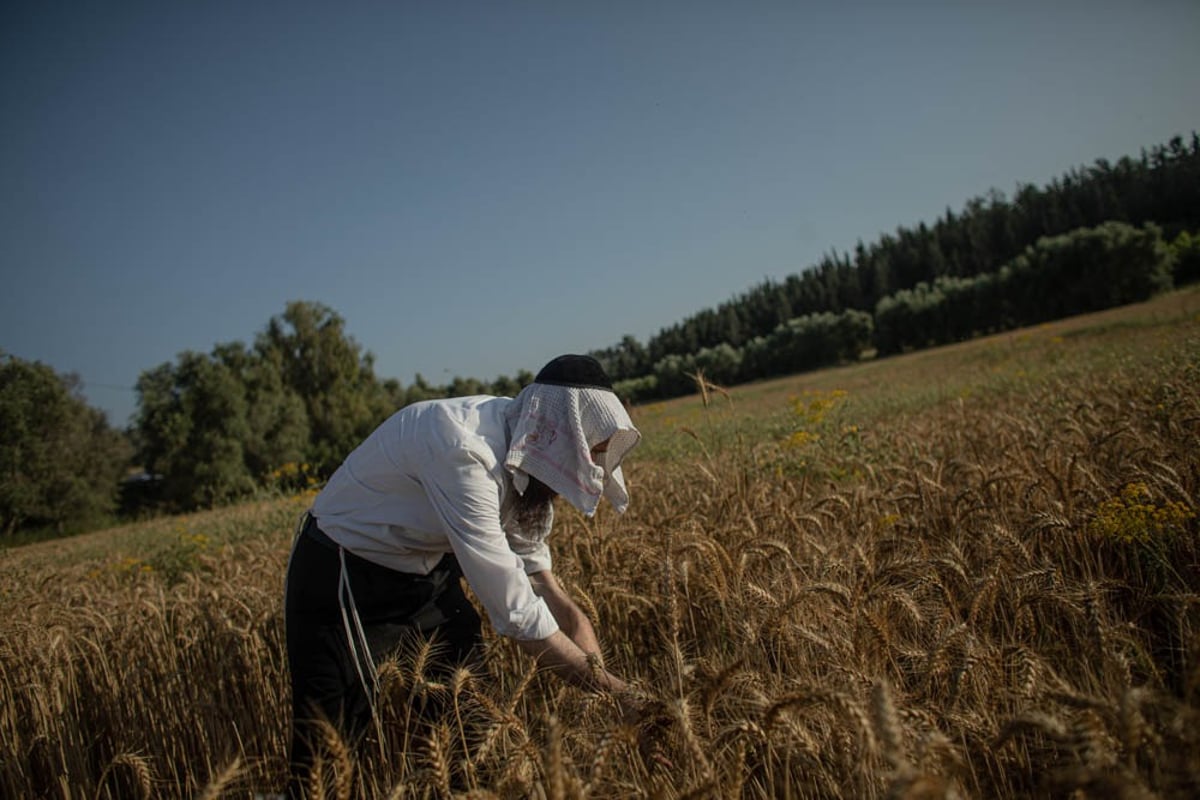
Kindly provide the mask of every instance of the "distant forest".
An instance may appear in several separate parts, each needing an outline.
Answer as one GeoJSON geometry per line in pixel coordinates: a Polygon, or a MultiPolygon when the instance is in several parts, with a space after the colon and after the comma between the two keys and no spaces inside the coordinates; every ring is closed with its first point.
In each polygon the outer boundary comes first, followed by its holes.
{"type": "MultiPolygon", "coordinates": [[[[623,398],[636,402],[694,392],[699,379],[726,385],[947,342],[1147,298],[1174,285],[1200,280],[1200,138],[1194,133],[1130,157],[1073,170],[1043,188],[1022,184],[1011,199],[994,190],[935,221],[897,230],[848,253],[831,252],[820,262],[779,282],[767,280],[739,296],[663,329],[644,344],[631,335],[593,354],[606,366],[623,398]]],[[[527,371],[490,380],[456,377],[449,385],[433,386],[418,374],[410,387],[375,376],[372,356],[344,332],[344,319],[323,304],[297,301],[271,320],[250,347],[240,342],[219,344],[209,353],[188,352],[142,373],[137,385],[138,413],[132,429],[121,435],[83,401],[77,378],[0,352],[0,540],[23,530],[60,533],[147,511],[175,511],[224,503],[265,491],[289,491],[321,481],[359,441],[394,409],[423,399],[483,393],[512,396],[534,377],[527,371]]]]}
{"type": "MultiPolygon", "coordinates": [[[[1169,242],[1200,227],[1200,139],[1195,132],[1187,144],[1181,136],[1141,154],[1139,159],[1097,160],[1093,166],[1074,169],[1044,187],[1020,185],[1011,200],[997,189],[971,200],[957,213],[948,208],[940,219],[887,234],[871,244],[857,243],[853,253],[830,252],[819,263],[780,282],[765,281],[737,297],[662,329],[644,345],[629,335],[611,347],[593,352],[618,382],[664,374],[668,357],[686,358],[725,345],[736,350],[773,335],[790,321],[808,316],[856,311],[874,315],[882,301],[902,291],[932,286],[941,279],[970,279],[999,272],[1045,239],[1114,221],[1137,227],[1154,223],[1169,242]]],[[[679,382],[668,378],[665,385],[628,384],[641,397],[678,394],[679,382]]],[[[1179,284],[1197,280],[1195,257],[1182,256],[1174,266],[1174,281],[1179,284]]],[[[1067,314],[1094,309],[1077,308],[1067,314]]]]}

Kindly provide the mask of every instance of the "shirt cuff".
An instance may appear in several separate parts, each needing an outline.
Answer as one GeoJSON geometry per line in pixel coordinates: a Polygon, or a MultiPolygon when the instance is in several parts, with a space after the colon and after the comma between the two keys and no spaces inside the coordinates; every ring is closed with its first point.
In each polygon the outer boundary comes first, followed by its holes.
{"type": "Polygon", "coordinates": [[[559,626],[544,599],[538,597],[532,604],[522,609],[510,611],[506,622],[502,625],[495,625],[497,632],[504,636],[519,640],[543,640],[559,630],[559,626]]]}
{"type": "Polygon", "coordinates": [[[552,560],[550,550],[547,545],[543,544],[538,548],[528,553],[520,553],[518,554],[522,561],[525,573],[529,575],[539,572],[548,571],[552,570],[552,560]]]}

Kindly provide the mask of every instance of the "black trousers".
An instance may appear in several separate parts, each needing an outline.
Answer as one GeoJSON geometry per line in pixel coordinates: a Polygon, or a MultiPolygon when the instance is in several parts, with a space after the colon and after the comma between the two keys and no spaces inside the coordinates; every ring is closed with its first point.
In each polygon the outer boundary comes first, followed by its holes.
{"type": "Polygon", "coordinates": [[[293,548],[286,577],[285,612],[287,654],[291,675],[293,719],[291,743],[289,794],[300,798],[314,757],[314,720],[323,719],[335,725],[347,744],[356,747],[372,723],[374,669],[407,634],[436,637],[440,666],[449,669],[476,656],[481,640],[480,619],[460,586],[461,570],[453,555],[448,553],[428,575],[404,573],[382,567],[344,550],[320,531],[315,518],[307,515],[293,548]],[[357,634],[356,612],[368,645],[366,653],[357,634]]]}

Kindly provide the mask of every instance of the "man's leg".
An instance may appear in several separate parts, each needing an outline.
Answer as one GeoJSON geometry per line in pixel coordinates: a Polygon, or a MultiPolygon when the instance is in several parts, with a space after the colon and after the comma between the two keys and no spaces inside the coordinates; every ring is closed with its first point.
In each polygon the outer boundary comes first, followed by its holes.
{"type": "Polygon", "coordinates": [[[480,618],[460,586],[461,571],[453,555],[448,554],[426,575],[400,573],[346,554],[347,569],[357,608],[377,663],[388,657],[403,637],[399,631],[426,637],[433,636],[438,644],[438,662],[451,668],[471,659],[482,640],[480,618]]]}
{"type": "Polygon", "coordinates": [[[429,575],[415,575],[391,570],[339,549],[310,522],[314,530],[300,534],[289,565],[286,605],[287,650],[293,689],[293,721],[290,792],[297,798],[310,770],[319,728],[312,723],[319,718],[332,722],[348,745],[355,746],[371,726],[372,699],[363,683],[373,681],[371,661],[385,656],[385,648],[372,643],[373,654],[361,653],[361,676],[348,638],[342,613],[359,618],[368,640],[377,640],[376,632],[401,628],[436,637],[442,651],[430,670],[446,678],[455,667],[478,657],[481,643],[480,618],[460,586],[461,571],[452,555],[447,555],[429,575]],[[339,598],[343,562],[352,599],[344,594],[339,598]]]}
{"type": "Polygon", "coordinates": [[[482,655],[481,619],[463,590],[460,581],[462,574],[456,560],[449,555],[438,565],[438,569],[445,569],[449,574],[443,590],[434,601],[444,620],[435,629],[438,640],[444,643],[446,650],[445,661],[453,667],[473,664],[482,655]]]}
{"type": "MultiPolygon", "coordinates": [[[[433,649],[425,665],[425,677],[444,684],[448,682],[458,666],[476,664],[482,655],[481,619],[460,585],[461,572],[452,555],[448,555],[426,576],[406,576],[408,586],[423,602],[414,609],[408,609],[402,625],[394,624],[397,615],[389,615],[386,622],[376,609],[373,622],[365,625],[368,639],[372,641],[372,651],[378,665],[395,653],[403,641],[418,647],[425,641],[432,640],[433,649]]],[[[423,695],[414,708],[422,719],[432,720],[440,716],[443,704],[436,696],[423,695]]]]}
{"type": "Polygon", "coordinates": [[[340,565],[337,552],[302,534],[296,543],[289,566],[285,612],[287,651],[291,677],[293,718],[290,754],[289,795],[301,798],[313,762],[314,750],[322,734],[316,720],[330,721],[349,746],[354,743],[370,720],[370,705],[348,646],[338,600],[340,565]]]}

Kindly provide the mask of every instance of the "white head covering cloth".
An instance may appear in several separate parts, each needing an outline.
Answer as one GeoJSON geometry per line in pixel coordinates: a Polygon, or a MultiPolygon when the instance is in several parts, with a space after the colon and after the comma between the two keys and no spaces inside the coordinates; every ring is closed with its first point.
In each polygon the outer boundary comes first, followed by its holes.
{"type": "Polygon", "coordinates": [[[538,479],[589,517],[593,515],[602,496],[607,497],[619,513],[626,510],[629,499],[620,465],[625,455],[637,445],[641,437],[621,402],[614,393],[606,389],[569,387],[535,382],[525,387],[517,397],[509,414],[511,437],[505,464],[518,491],[523,494],[530,476],[538,479]],[[592,461],[591,448],[607,440],[607,450],[592,461]]]}

